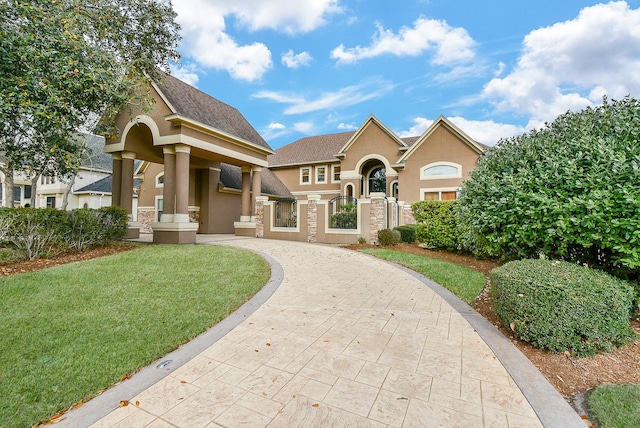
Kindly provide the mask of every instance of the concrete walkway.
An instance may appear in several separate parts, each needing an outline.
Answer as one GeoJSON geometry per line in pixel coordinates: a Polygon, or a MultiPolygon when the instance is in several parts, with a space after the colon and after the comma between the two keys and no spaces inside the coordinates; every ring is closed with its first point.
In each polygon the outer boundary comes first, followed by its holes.
{"type": "Polygon", "coordinates": [[[410,271],[363,254],[334,247],[260,239],[200,236],[199,242],[237,246],[264,254],[272,265],[273,280],[259,296],[219,326],[71,413],[59,426],[126,427],[492,427],[586,427],[582,420],[521,353],[483,318],[439,286],[410,271]],[[129,405],[118,407],[123,399],[129,405]]]}

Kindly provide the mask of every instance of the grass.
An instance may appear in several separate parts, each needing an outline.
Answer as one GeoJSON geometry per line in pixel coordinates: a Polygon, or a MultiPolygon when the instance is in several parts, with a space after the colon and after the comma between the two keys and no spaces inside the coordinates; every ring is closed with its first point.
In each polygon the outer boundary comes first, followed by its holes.
{"type": "Polygon", "coordinates": [[[0,311],[2,322],[0,333],[0,426],[31,426],[76,403],[87,399],[171,351],[223,319],[255,294],[269,279],[269,266],[262,258],[250,252],[226,247],[197,245],[164,246],[154,245],[102,258],[59,266],[31,273],[0,278],[0,311]]]}
{"type": "Polygon", "coordinates": [[[472,306],[476,298],[484,288],[486,283],[486,278],[482,273],[467,267],[425,256],[417,255],[390,249],[365,249],[363,252],[406,266],[420,273],[446,288],[452,292],[468,304],[472,306]]]}
{"type": "Polygon", "coordinates": [[[589,395],[587,399],[587,403],[595,424],[600,428],[617,428],[640,427],[640,385],[634,384],[619,385],[607,384],[603,384],[594,389],[589,395]]]}

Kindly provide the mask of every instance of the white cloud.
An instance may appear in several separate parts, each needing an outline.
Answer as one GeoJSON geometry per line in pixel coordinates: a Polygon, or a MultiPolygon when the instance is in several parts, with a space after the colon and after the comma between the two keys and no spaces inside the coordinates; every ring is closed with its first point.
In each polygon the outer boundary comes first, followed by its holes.
{"type": "Polygon", "coordinates": [[[299,132],[309,134],[313,130],[314,126],[315,125],[311,122],[299,122],[294,124],[294,129],[299,132]]]}
{"type": "MultiPolygon", "coordinates": [[[[457,116],[448,118],[449,120],[475,141],[491,146],[495,145],[501,138],[506,138],[526,133],[526,129],[515,125],[498,123],[491,120],[487,121],[482,121],[468,120],[462,117],[457,116]]],[[[435,121],[421,117],[413,118],[414,125],[408,130],[397,133],[402,138],[422,135],[435,121]]]]}
{"type": "Polygon", "coordinates": [[[196,87],[199,80],[199,77],[193,67],[187,66],[175,66],[171,68],[171,74],[178,79],[192,86],[196,87]]]}
{"type": "Polygon", "coordinates": [[[344,123],[340,123],[337,127],[337,129],[343,130],[345,131],[354,130],[358,129],[358,126],[354,123],[350,123],[348,124],[344,123]]]}
{"type": "Polygon", "coordinates": [[[267,99],[278,103],[291,104],[290,107],[285,108],[284,113],[288,115],[309,113],[311,112],[355,105],[369,100],[378,98],[391,91],[393,87],[390,83],[377,80],[346,87],[334,92],[326,92],[314,99],[308,99],[297,96],[292,96],[278,92],[268,91],[260,91],[252,96],[259,99],[267,99]]]}
{"type": "Polygon", "coordinates": [[[331,57],[341,63],[354,63],[362,59],[372,58],[387,54],[398,56],[417,56],[426,51],[436,51],[431,63],[438,65],[448,65],[471,60],[475,57],[474,49],[475,43],[464,28],[452,28],[444,21],[423,18],[419,18],[414,23],[412,28],[402,26],[397,35],[377,24],[377,32],[374,36],[371,45],[365,47],[357,46],[353,48],[345,48],[342,44],[332,51],[331,57]]]}
{"type": "Polygon", "coordinates": [[[227,31],[225,21],[229,17],[235,17],[240,25],[251,31],[269,29],[289,33],[308,32],[324,24],[328,15],[342,12],[337,0],[298,0],[294,3],[287,0],[267,0],[258,2],[251,0],[174,0],[173,5],[177,15],[177,21],[181,25],[183,40],[181,46],[184,55],[191,58],[204,67],[227,71],[235,79],[252,82],[259,80],[272,66],[272,55],[267,46],[262,43],[239,44],[227,31]]]}
{"type": "Polygon", "coordinates": [[[289,50],[289,51],[283,54],[281,58],[284,65],[289,68],[296,69],[302,66],[307,66],[314,60],[309,53],[305,51],[298,54],[294,54],[293,50],[289,50]]]}
{"type": "Polygon", "coordinates": [[[629,94],[636,96],[640,95],[640,17],[640,9],[632,10],[626,2],[622,1],[588,7],[581,10],[577,18],[533,31],[525,37],[522,54],[515,69],[503,78],[495,78],[486,85],[483,91],[484,97],[494,102],[498,110],[509,111],[532,116],[530,124],[538,124],[551,120],[568,110],[576,111],[599,102],[605,93],[611,98],[621,98],[629,94]]]}
{"type": "Polygon", "coordinates": [[[284,125],[280,123],[273,122],[269,124],[268,128],[272,130],[279,130],[287,128],[284,125]]]}

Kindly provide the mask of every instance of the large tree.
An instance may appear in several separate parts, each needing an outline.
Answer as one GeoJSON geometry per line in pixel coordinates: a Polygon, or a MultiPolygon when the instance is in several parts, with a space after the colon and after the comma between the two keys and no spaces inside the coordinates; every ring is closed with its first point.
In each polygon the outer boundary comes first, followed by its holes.
{"type": "Polygon", "coordinates": [[[640,269],[640,101],[628,97],[622,100],[609,102],[605,97],[601,106],[564,114],[543,129],[501,141],[481,160],[462,190],[460,211],[470,242],[477,252],[513,259],[543,256],[586,263],[620,273],[631,273],[640,269]]]}
{"type": "Polygon", "coordinates": [[[0,0],[0,118],[0,150],[6,175],[11,175],[13,170],[44,171],[62,176],[72,174],[82,148],[72,136],[79,130],[113,134],[112,120],[117,112],[134,105],[149,107],[150,98],[141,88],[161,69],[167,71],[169,61],[178,61],[177,44],[179,38],[175,15],[169,0],[0,0]]]}

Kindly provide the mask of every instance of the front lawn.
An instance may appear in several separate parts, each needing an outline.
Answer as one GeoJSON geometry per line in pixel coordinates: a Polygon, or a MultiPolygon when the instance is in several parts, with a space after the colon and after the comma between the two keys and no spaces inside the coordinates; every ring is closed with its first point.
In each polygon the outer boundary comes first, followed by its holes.
{"type": "Polygon", "coordinates": [[[406,266],[420,273],[446,288],[471,306],[477,297],[484,288],[486,283],[486,278],[482,273],[467,267],[425,256],[418,255],[390,249],[363,249],[365,253],[406,266]]]}
{"type": "Polygon", "coordinates": [[[59,266],[30,273],[0,278],[0,311],[2,322],[0,333],[0,426],[28,427],[80,401],[85,400],[171,351],[223,319],[255,294],[268,280],[270,273],[268,264],[258,255],[238,249],[206,245],[153,245],[107,257],[59,266]]]}
{"type": "Polygon", "coordinates": [[[603,384],[594,389],[589,395],[587,401],[590,412],[597,426],[601,428],[615,428],[640,427],[640,385],[634,384],[621,385],[607,384],[603,384]]]}

